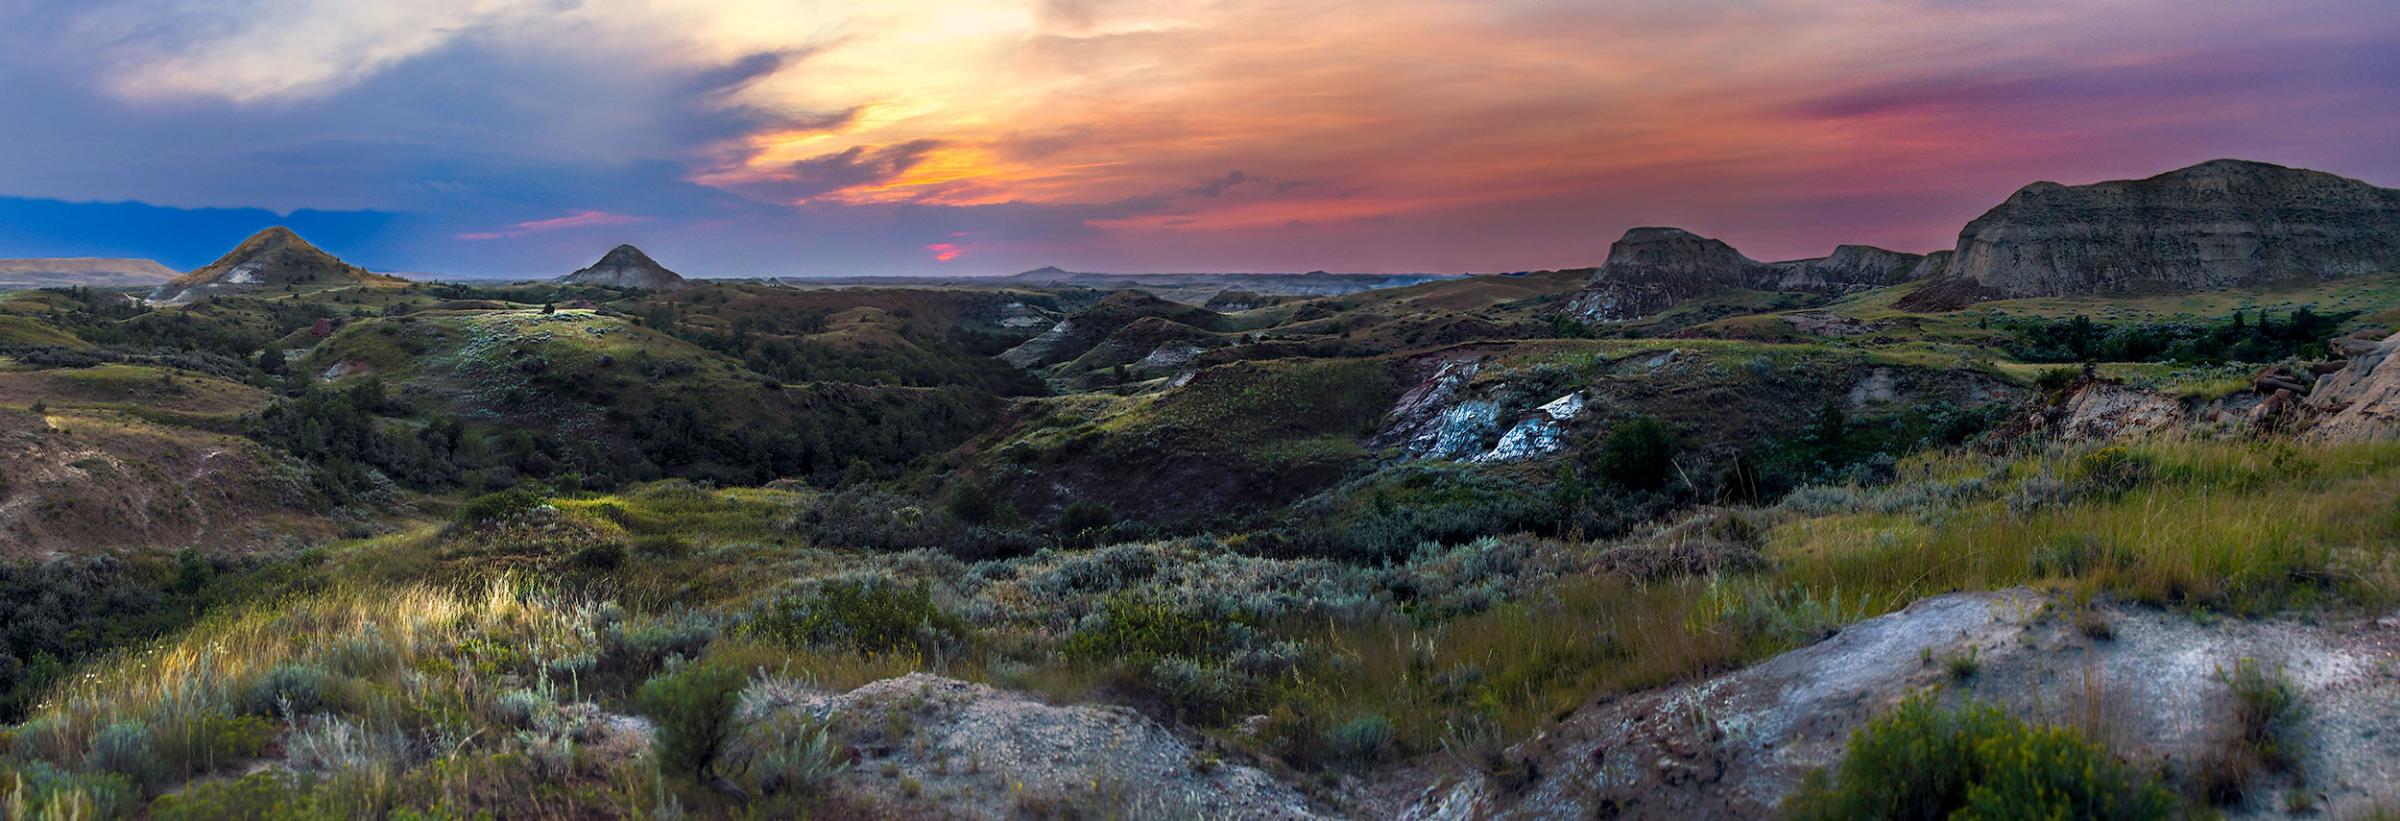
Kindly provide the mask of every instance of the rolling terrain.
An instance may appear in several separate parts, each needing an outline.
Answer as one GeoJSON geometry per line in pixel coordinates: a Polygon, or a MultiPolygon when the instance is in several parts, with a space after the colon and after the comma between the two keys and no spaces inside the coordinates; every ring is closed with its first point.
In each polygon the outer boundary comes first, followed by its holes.
{"type": "Polygon", "coordinates": [[[0,638],[0,808],[85,817],[922,817],[1872,817],[1905,772],[1996,815],[2064,806],[2131,817],[2380,813],[2400,803],[2400,752],[2388,746],[2400,540],[2400,275],[2389,191],[2315,172],[2220,160],[2140,181],[2026,188],[1931,254],[1842,245],[1821,258],[1766,263],[1685,229],[1633,228],[1593,268],[1375,281],[1196,276],[1150,282],[1052,271],[984,282],[789,283],[687,279],[628,245],[555,282],[422,283],[370,274],[278,228],[171,284],[27,288],[0,295],[0,638]]]}

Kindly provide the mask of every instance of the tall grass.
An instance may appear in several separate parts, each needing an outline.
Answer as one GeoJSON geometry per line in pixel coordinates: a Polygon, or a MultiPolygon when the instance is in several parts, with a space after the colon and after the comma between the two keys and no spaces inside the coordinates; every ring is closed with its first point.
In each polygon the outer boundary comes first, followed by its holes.
{"type": "Polygon", "coordinates": [[[2193,441],[2170,441],[2133,446],[2122,457],[2147,466],[2130,487],[2071,489],[2093,460],[2094,451],[2062,450],[1995,462],[1991,475],[2013,478],[2020,486],[2062,476],[2072,497],[2051,503],[2012,506],[2003,485],[1987,498],[1896,513],[1859,512],[1800,518],[1774,529],[1768,549],[1778,568],[1762,582],[1841,594],[1857,603],[1859,616],[1887,612],[1923,596],[2063,579],[2138,601],[2250,614],[2330,603],[2377,605],[2395,600],[2390,562],[2400,527],[2400,444],[2315,445],[2193,441]]]}

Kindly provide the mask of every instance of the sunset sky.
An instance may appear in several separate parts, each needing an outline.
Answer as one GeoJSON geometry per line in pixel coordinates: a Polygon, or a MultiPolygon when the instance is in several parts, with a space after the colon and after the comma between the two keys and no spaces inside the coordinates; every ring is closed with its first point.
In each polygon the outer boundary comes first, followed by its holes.
{"type": "Polygon", "coordinates": [[[194,268],[263,225],[287,223],[328,249],[381,271],[548,277],[585,264],[622,241],[692,275],[1001,274],[1043,265],[1106,271],[1495,271],[1594,265],[1625,227],[1672,224],[1722,238],[1763,260],[1819,255],[1841,241],[1920,251],[1951,245],[1959,226],[2025,183],[2145,176],[2214,157],[2257,158],[2400,186],[2400,3],[2392,0],[1783,0],[1673,1],[1181,0],[710,0],[0,0],[0,256],[134,255],[194,268]]]}

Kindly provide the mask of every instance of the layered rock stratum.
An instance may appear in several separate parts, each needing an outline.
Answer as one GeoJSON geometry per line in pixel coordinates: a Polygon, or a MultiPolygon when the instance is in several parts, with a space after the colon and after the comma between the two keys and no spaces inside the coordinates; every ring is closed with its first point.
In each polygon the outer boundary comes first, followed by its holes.
{"type": "Polygon", "coordinates": [[[2026,186],[1964,228],[1949,273],[2004,297],[2256,287],[2400,271],[2400,191],[2321,172],[2239,160],[2216,160],[2152,177],[2074,186],[2042,181],[2026,186]]]}
{"type": "Polygon", "coordinates": [[[1606,321],[1634,319],[1662,312],[1681,302],[1719,289],[1800,290],[1839,292],[1856,287],[1874,287],[1905,282],[1921,270],[1926,257],[1861,245],[1842,245],[1826,257],[1767,263],[1752,259],[1722,241],[1672,227],[1643,227],[1630,230],[1612,245],[1608,259],[1570,303],[1569,311],[1585,318],[1606,321]]]}

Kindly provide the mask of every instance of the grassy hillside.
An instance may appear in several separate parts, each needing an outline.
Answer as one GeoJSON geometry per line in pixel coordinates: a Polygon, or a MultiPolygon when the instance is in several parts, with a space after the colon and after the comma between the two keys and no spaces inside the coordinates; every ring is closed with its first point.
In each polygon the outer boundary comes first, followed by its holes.
{"type": "MultiPolygon", "coordinates": [[[[2354,280],[2294,291],[1990,302],[1949,314],[1900,310],[1910,285],[1840,296],[1725,291],[1642,322],[1591,326],[1555,314],[1589,271],[1469,278],[1215,312],[1138,293],[1016,287],[822,288],[708,282],[666,295],[548,285],[419,285],[228,296],[163,308],[88,289],[10,294],[0,313],[0,593],[55,589],[11,598],[0,637],[1,806],[101,816],[525,816],[911,814],[938,808],[903,782],[895,751],[940,748],[903,719],[826,714],[803,724],[735,721],[912,670],[1074,702],[1121,704],[1197,740],[1187,770],[1254,764],[1338,814],[1366,815],[1460,767],[1505,788],[1529,759],[1510,748],[1595,700],[1727,671],[1942,592],[2030,586],[2054,594],[2052,619],[2086,619],[2090,601],[2133,603],[2206,619],[2373,613],[2400,602],[2389,546],[2399,542],[2400,445],[2308,443],[2274,431],[2089,443],[2049,437],[2033,418],[2067,399],[2081,370],[2190,408],[2247,407],[2256,370],[2324,364],[2336,335],[2376,325],[2398,305],[2394,279],[2354,280]]],[[[1142,788],[1093,786],[1092,794],[981,796],[1033,815],[1089,807],[1142,788]]]]}

